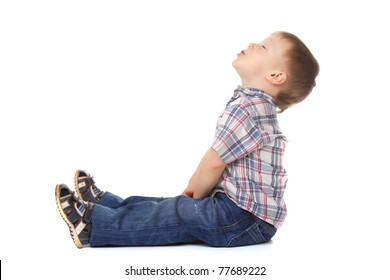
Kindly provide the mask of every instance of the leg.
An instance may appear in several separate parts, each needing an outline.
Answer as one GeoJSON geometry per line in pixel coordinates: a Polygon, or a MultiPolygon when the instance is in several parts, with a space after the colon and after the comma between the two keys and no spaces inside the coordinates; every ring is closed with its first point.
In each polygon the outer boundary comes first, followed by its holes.
{"type": "Polygon", "coordinates": [[[101,196],[100,201],[95,203],[96,204],[110,208],[118,208],[129,204],[133,204],[150,201],[157,202],[159,202],[167,198],[157,197],[153,197],[135,196],[131,196],[125,199],[123,199],[120,197],[107,191],[101,196]]]}
{"type": "Polygon", "coordinates": [[[204,242],[212,246],[239,246],[266,242],[274,235],[275,229],[266,223],[262,225],[260,221],[251,214],[235,205],[225,194],[220,193],[215,196],[202,199],[194,199],[184,196],[158,200],[152,200],[135,202],[136,199],[130,198],[135,203],[124,203],[119,207],[115,209],[96,204],[93,210],[91,228],[90,246],[116,245],[162,245],[180,243],[204,242]]]}

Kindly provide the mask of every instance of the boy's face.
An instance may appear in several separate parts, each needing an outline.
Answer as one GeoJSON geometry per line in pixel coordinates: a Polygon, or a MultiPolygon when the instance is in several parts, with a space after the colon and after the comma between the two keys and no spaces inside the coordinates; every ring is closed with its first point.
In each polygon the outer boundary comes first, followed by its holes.
{"type": "Polygon", "coordinates": [[[287,59],[285,55],[291,44],[276,34],[272,34],[259,43],[250,43],[247,49],[241,51],[233,62],[233,66],[243,80],[262,79],[275,71],[285,71],[287,59]]]}

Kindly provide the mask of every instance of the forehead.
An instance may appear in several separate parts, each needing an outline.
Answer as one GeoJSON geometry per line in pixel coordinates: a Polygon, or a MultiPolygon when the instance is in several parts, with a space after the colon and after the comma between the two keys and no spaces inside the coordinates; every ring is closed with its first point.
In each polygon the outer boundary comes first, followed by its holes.
{"type": "Polygon", "coordinates": [[[280,34],[274,33],[266,37],[262,42],[262,43],[267,44],[267,49],[278,54],[282,56],[286,55],[287,51],[292,47],[292,43],[286,38],[283,38],[280,34]]]}
{"type": "Polygon", "coordinates": [[[291,44],[288,39],[284,38],[280,34],[274,33],[272,34],[271,34],[267,37],[263,39],[263,40],[264,43],[268,43],[275,47],[289,47],[291,44]]]}

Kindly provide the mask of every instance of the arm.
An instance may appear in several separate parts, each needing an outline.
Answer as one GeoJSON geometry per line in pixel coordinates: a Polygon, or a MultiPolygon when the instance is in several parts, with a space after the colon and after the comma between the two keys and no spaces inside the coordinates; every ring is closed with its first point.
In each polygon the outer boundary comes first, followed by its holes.
{"type": "Polygon", "coordinates": [[[223,172],[227,164],[222,160],[214,149],[210,148],[206,153],[199,164],[196,170],[191,178],[187,187],[182,194],[195,198],[203,198],[209,195],[211,191],[215,186],[223,172]]]}

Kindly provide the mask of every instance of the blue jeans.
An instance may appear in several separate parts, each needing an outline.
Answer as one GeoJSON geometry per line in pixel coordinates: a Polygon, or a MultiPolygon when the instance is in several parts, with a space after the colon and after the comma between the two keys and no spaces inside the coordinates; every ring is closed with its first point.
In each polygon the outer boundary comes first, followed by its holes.
{"type": "Polygon", "coordinates": [[[100,203],[94,206],[91,223],[92,227],[90,242],[91,247],[110,245],[126,246],[139,245],[162,245],[184,243],[195,243],[199,242],[218,247],[240,246],[263,243],[269,241],[276,232],[276,228],[272,225],[261,220],[250,213],[240,208],[223,193],[218,193],[213,197],[209,197],[202,199],[195,199],[182,195],[170,198],[160,198],[133,196],[126,199],[121,198],[107,191],[102,197],[100,203]]]}

